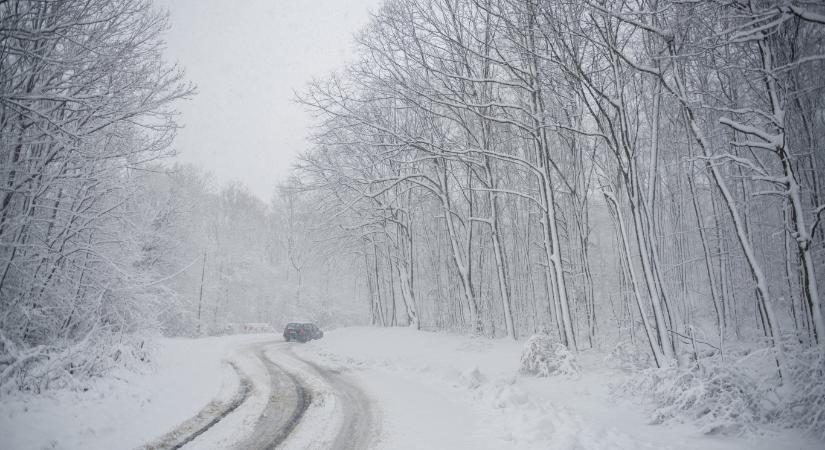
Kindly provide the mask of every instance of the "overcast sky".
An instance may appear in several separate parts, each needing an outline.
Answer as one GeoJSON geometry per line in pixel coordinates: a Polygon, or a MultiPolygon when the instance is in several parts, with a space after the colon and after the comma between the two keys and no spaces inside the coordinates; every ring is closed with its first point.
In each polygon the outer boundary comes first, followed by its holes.
{"type": "Polygon", "coordinates": [[[180,152],[179,161],[197,163],[215,174],[219,182],[234,180],[242,181],[263,200],[268,200],[276,183],[285,178],[297,154],[305,150],[310,119],[303,107],[294,103],[294,91],[302,91],[313,77],[320,77],[340,67],[353,57],[352,35],[367,23],[370,12],[378,7],[379,0],[241,0],[230,2],[223,0],[158,0],[158,4],[170,11],[170,29],[167,35],[168,59],[179,62],[186,70],[188,78],[196,84],[199,93],[193,100],[180,103],[181,121],[184,125],[174,145],[180,152]]]}

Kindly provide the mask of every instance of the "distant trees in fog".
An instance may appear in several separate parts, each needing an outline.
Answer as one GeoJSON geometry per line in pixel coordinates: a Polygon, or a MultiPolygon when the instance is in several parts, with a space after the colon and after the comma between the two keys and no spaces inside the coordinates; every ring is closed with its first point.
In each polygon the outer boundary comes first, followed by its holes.
{"type": "Polygon", "coordinates": [[[349,323],[357,319],[352,309],[356,278],[346,265],[347,255],[337,255],[330,243],[325,243],[316,227],[322,220],[311,195],[284,186],[276,190],[268,203],[261,200],[237,182],[219,186],[201,170],[189,165],[176,165],[169,169],[146,173],[141,178],[143,198],[135,204],[144,230],[144,270],[150,272],[156,286],[162,288],[158,325],[164,333],[171,335],[221,334],[240,330],[239,325],[248,322],[267,322],[277,326],[296,320],[314,320],[323,325],[349,323]]]}

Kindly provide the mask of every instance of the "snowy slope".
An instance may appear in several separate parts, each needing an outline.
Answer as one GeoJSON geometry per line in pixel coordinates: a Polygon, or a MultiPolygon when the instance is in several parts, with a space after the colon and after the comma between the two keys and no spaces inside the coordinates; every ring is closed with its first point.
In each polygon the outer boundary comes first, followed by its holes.
{"type": "Polygon", "coordinates": [[[237,374],[224,361],[245,344],[273,338],[273,335],[241,335],[237,336],[196,339],[160,339],[154,344],[158,346],[153,365],[143,373],[119,372],[109,379],[99,381],[88,392],[49,392],[40,396],[20,395],[4,399],[0,404],[0,449],[36,449],[49,448],[72,449],[101,449],[134,448],[162,435],[195,414],[211,400],[225,395],[238,384],[237,374]]]}
{"type": "Polygon", "coordinates": [[[349,371],[378,404],[384,415],[382,448],[517,449],[698,449],[822,449],[823,444],[787,430],[766,430],[758,436],[732,438],[705,435],[689,424],[674,426],[651,425],[643,408],[628,399],[616,399],[610,395],[610,386],[626,375],[603,364],[604,354],[584,351],[580,356],[581,376],[577,378],[536,378],[517,375],[522,343],[436,333],[417,332],[410,329],[346,328],[327,332],[325,338],[295,349],[295,354],[342,371],[349,371]]]}

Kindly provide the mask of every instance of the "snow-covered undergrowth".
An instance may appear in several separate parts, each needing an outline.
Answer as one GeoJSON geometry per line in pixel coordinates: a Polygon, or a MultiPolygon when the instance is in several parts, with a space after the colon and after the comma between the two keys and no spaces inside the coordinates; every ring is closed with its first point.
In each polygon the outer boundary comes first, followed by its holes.
{"type": "Polygon", "coordinates": [[[141,371],[116,366],[108,372],[108,376],[86,379],[83,389],[52,389],[36,394],[32,391],[13,391],[0,398],[0,449],[40,449],[44,448],[85,449],[135,448],[161,436],[194,415],[212,400],[231,396],[237,386],[237,374],[224,360],[243,344],[264,339],[272,339],[272,335],[242,335],[238,336],[195,339],[159,339],[147,344],[152,346],[152,361],[148,364],[141,363],[141,371]]]}
{"type": "Polygon", "coordinates": [[[576,376],[579,372],[575,358],[568,348],[550,336],[545,334],[537,334],[532,336],[526,341],[521,357],[521,362],[520,373],[527,375],[533,375],[541,377],[547,377],[557,375],[572,376],[576,376]]]}
{"type": "MultiPolygon", "coordinates": [[[[575,357],[576,376],[560,376],[546,360],[556,357],[554,342],[539,338],[518,342],[436,333],[419,332],[409,329],[348,328],[328,332],[324,339],[295,348],[296,353],[330,368],[351,373],[376,400],[386,417],[384,448],[609,449],[667,448],[676,449],[712,448],[721,449],[821,448],[822,443],[799,436],[799,432],[776,430],[760,433],[758,442],[746,436],[726,436],[722,439],[705,434],[704,423],[672,421],[658,425],[650,425],[649,410],[628,399],[638,392],[627,390],[618,398],[609,386],[633,376],[629,369],[643,366],[644,361],[623,359],[620,352],[582,351],[575,357]],[[520,373],[526,355],[529,361],[541,361],[530,366],[558,376],[539,377],[520,373]],[[439,440],[426,441],[426,435],[439,436],[439,440]],[[440,431],[442,424],[450,424],[448,429],[440,431]]],[[[720,386],[725,379],[720,375],[720,386]]]]}
{"type": "Polygon", "coordinates": [[[784,400],[784,406],[779,415],[779,421],[790,427],[802,429],[825,441],[825,356],[820,349],[807,349],[805,350],[786,353],[784,360],[787,368],[784,374],[787,387],[784,400]]]}
{"type": "Polygon", "coordinates": [[[736,435],[756,433],[768,424],[791,429],[803,430],[817,438],[825,440],[825,359],[818,349],[785,348],[779,358],[770,347],[757,350],[745,350],[731,351],[723,358],[716,354],[690,362],[684,367],[652,368],[641,370],[619,386],[621,392],[631,393],[651,406],[653,423],[691,422],[697,424],[703,433],[736,435]]]}
{"type": "Polygon", "coordinates": [[[15,391],[26,391],[36,393],[52,389],[64,389],[85,390],[94,384],[96,378],[104,377],[113,370],[124,369],[135,371],[143,370],[146,363],[150,362],[151,349],[146,346],[152,341],[142,334],[122,334],[114,335],[105,331],[89,333],[82,339],[75,341],[64,341],[30,347],[20,347],[0,330],[0,396],[7,395],[15,391]]]}
{"type": "Polygon", "coordinates": [[[767,421],[768,411],[773,409],[765,393],[760,391],[759,385],[746,375],[724,366],[693,366],[689,369],[671,368],[646,370],[625,385],[629,390],[647,398],[653,404],[652,423],[668,423],[672,421],[693,420],[703,433],[735,434],[754,431],[757,425],[767,421]]]}

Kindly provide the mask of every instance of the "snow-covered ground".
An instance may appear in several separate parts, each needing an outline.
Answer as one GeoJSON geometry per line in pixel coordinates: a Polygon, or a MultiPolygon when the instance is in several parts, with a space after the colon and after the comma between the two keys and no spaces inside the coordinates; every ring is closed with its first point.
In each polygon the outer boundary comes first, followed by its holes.
{"type": "MultiPolygon", "coordinates": [[[[418,332],[410,329],[346,328],[326,332],[326,338],[303,345],[278,343],[255,348],[264,350],[267,358],[285,370],[296,373],[311,387],[317,397],[287,444],[287,448],[323,448],[336,425],[347,422],[337,415],[354,413],[333,401],[337,387],[297,358],[314,363],[334,376],[342,376],[367,393],[379,449],[716,449],[822,449],[824,444],[789,430],[766,430],[753,437],[704,436],[694,425],[649,425],[645,409],[630,399],[611,396],[611,387],[627,375],[605,363],[604,353],[586,351],[577,356],[581,374],[575,378],[536,378],[517,374],[523,343],[438,333],[418,332]]],[[[226,362],[231,361],[253,382],[253,394],[237,409],[185,448],[226,448],[239,445],[254,427],[268,400],[270,379],[262,360],[253,358],[251,344],[280,339],[272,334],[198,339],[160,339],[152,369],[140,373],[118,372],[116,378],[98,381],[88,392],[51,392],[38,396],[11,396],[0,401],[0,449],[98,449],[135,448],[161,437],[213,400],[230,397],[239,385],[238,373],[226,362]]]]}
{"type": "Polygon", "coordinates": [[[54,391],[37,396],[19,395],[3,398],[0,404],[0,449],[102,449],[135,448],[161,436],[194,415],[213,399],[229,396],[238,383],[237,373],[226,363],[244,345],[276,337],[271,335],[244,335],[195,339],[160,339],[154,343],[157,347],[152,365],[141,373],[118,371],[109,379],[96,381],[87,392],[54,391]]]}
{"type": "Polygon", "coordinates": [[[645,409],[630,399],[611,396],[610,387],[627,375],[607,366],[604,353],[583,351],[579,356],[580,376],[576,378],[539,378],[517,375],[522,343],[437,333],[418,332],[408,329],[347,328],[327,332],[325,338],[297,348],[295,354],[351,374],[377,403],[383,417],[381,448],[394,449],[446,448],[453,449],[643,449],[822,449],[823,444],[791,430],[765,430],[756,436],[737,437],[704,435],[693,425],[650,425],[645,409]]]}

